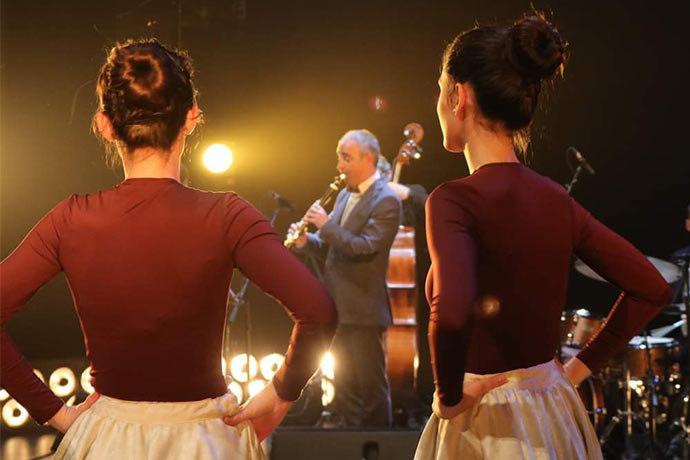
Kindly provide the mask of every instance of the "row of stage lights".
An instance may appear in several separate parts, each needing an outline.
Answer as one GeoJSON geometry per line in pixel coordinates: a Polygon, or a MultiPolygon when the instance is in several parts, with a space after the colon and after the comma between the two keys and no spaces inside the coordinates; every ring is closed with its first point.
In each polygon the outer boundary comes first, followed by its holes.
{"type": "MultiPolygon", "coordinates": [[[[246,354],[237,355],[230,359],[230,373],[228,377],[226,359],[222,359],[221,363],[223,374],[229,378],[228,390],[234,394],[240,402],[245,402],[245,395],[251,397],[261,391],[279,369],[284,360],[284,356],[278,353],[273,353],[266,356],[259,361],[250,353],[248,360],[246,354]]],[[[66,405],[73,405],[77,397],[76,392],[80,389],[77,385],[77,375],[70,367],[59,367],[50,374],[47,384],[56,395],[62,398],[67,398],[66,405]]],[[[9,395],[4,389],[0,389],[0,402],[4,402],[1,413],[3,422],[10,428],[17,428],[23,426],[29,419],[29,415],[25,408],[13,399],[9,395]]],[[[320,368],[320,373],[322,394],[322,406],[327,406],[332,403],[335,393],[334,380],[334,359],[329,351],[323,357],[320,368]]],[[[90,373],[90,365],[79,374],[79,385],[82,391],[89,394],[94,393],[90,373]]],[[[42,382],[47,382],[39,370],[33,370],[42,382]]]]}

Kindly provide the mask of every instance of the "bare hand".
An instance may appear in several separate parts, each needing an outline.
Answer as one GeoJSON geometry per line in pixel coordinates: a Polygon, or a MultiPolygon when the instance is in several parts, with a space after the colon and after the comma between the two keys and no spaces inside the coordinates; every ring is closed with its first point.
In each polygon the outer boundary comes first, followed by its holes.
{"type": "Polygon", "coordinates": [[[87,410],[97,401],[100,396],[96,391],[87,397],[85,401],[75,406],[71,406],[63,405],[59,410],[48,422],[53,427],[64,434],[67,431],[79,416],[87,410]]]}
{"type": "Polygon", "coordinates": [[[305,221],[314,225],[319,229],[328,221],[328,215],[321,205],[317,201],[308,210],[303,218],[305,221]]]}
{"type": "MultiPolygon", "coordinates": [[[[294,243],[296,247],[301,248],[305,246],[308,240],[306,233],[302,233],[295,241],[295,243],[294,243]]],[[[290,235],[298,231],[299,227],[299,223],[292,223],[289,228],[288,235],[290,235]]]]}
{"type": "Polygon", "coordinates": [[[252,424],[260,441],[266,438],[282,421],[292,404],[292,402],[281,399],[276,392],[272,382],[270,382],[266,387],[253,397],[243,404],[238,412],[231,416],[227,416],[223,417],[223,422],[231,426],[236,426],[242,422],[249,420],[252,424]]]}
{"type": "Polygon", "coordinates": [[[591,370],[581,361],[576,357],[572,357],[574,358],[569,359],[565,365],[561,367],[567,377],[575,387],[579,386],[581,382],[591,375],[591,370]]]}
{"type": "Polygon", "coordinates": [[[437,392],[434,392],[432,407],[434,414],[438,417],[444,419],[449,419],[453,418],[472,407],[475,403],[479,402],[486,393],[505,384],[507,381],[505,376],[500,374],[486,379],[469,381],[465,382],[463,386],[463,396],[460,402],[454,406],[447,406],[443,405],[438,397],[437,392]]]}

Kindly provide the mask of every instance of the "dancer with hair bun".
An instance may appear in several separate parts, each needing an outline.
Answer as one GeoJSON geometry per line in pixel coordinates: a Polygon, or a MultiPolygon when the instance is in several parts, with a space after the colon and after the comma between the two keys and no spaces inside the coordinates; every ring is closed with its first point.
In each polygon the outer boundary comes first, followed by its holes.
{"type": "Polygon", "coordinates": [[[187,135],[193,131],[200,117],[189,56],[152,40],[139,40],[113,46],[97,80],[98,110],[94,118],[94,130],[108,143],[111,162],[123,164],[126,180],[115,187],[88,195],[72,195],[53,208],[0,265],[0,302],[3,325],[41,287],[61,271],[65,273],[82,326],[95,392],[81,405],[69,407],[38,379],[2,328],[1,385],[40,423],[48,423],[66,434],[54,458],[172,459],[265,458],[259,443],[279,424],[317,367],[332,338],[337,317],[334,303],[323,287],[283,245],[281,239],[258,210],[233,192],[211,193],[188,188],[179,182],[180,159],[187,135]],[[284,363],[267,386],[242,407],[228,389],[220,366],[227,297],[234,267],[283,304],[295,323],[284,363]]]}
{"type": "Polygon", "coordinates": [[[435,381],[433,412],[420,440],[415,459],[602,459],[597,437],[575,387],[592,372],[596,372],[662,309],[670,297],[670,287],[642,254],[570,198],[563,187],[529,169],[518,160],[518,152],[528,145],[530,126],[543,83],[562,71],[567,61],[566,44],[554,26],[537,14],[524,17],[510,27],[482,26],[459,34],[444,52],[437,112],[447,151],[463,153],[472,175],[439,185],[427,200],[427,237],[432,263],[425,288],[431,308],[429,338],[435,381]],[[565,300],[571,259],[574,254],[623,291],[600,332],[564,368],[553,358],[560,340],[559,323],[565,300]]]}

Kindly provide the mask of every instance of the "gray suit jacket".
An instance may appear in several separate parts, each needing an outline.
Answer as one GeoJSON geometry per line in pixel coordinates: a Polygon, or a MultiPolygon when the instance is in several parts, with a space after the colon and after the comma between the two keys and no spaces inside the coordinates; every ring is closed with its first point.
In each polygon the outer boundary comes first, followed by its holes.
{"type": "Polygon", "coordinates": [[[325,287],[334,299],[338,310],[339,323],[386,327],[392,324],[391,312],[386,283],[389,253],[401,219],[401,202],[395,193],[388,187],[386,179],[379,179],[369,187],[352,210],[342,226],[340,221],[350,193],[345,189],[340,192],[327,223],[315,234],[309,233],[306,250],[319,252],[326,251],[324,281],[325,287]]]}

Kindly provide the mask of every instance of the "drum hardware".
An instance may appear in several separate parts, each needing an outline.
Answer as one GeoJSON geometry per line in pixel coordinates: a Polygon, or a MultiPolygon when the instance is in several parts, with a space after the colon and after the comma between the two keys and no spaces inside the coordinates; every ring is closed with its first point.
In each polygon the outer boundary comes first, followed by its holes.
{"type": "MultiPolygon", "coordinates": [[[[681,430],[690,436],[690,428],[686,422],[687,414],[680,425],[671,411],[673,402],[677,401],[684,389],[679,362],[681,345],[674,339],[661,336],[679,328],[681,321],[676,321],[672,330],[669,326],[649,331],[643,335],[634,337],[621,357],[617,358],[603,371],[586,379],[577,389],[600,440],[603,449],[612,453],[625,449],[626,455],[633,459],[640,450],[640,442],[647,446],[647,458],[662,458],[660,453],[667,441],[664,437],[674,429],[681,430]],[[625,447],[620,445],[621,437],[610,438],[619,425],[622,429],[622,439],[625,447]],[[622,407],[616,407],[609,398],[616,400],[615,393],[622,396],[622,407]]],[[[582,308],[563,312],[561,319],[561,340],[559,351],[566,359],[575,355],[597,332],[603,324],[604,318],[582,308]]]]}
{"type": "MultiPolygon", "coordinates": [[[[649,256],[646,256],[649,261],[659,272],[666,282],[673,283],[681,279],[682,274],[680,269],[676,264],[657,258],[649,256]]],[[[601,276],[584,262],[577,257],[574,264],[574,268],[581,274],[591,279],[604,282],[609,282],[601,276]]]]}
{"type": "MultiPolygon", "coordinates": [[[[690,385],[686,382],[686,387],[683,393],[683,400],[682,413],[679,420],[682,434],[682,458],[686,460],[690,459],[690,425],[687,420],[690,416],[690,385]]],[[[682,297],[683,301],[682,306],[684,312],[690,311],[690,255],[686,254],[678,259],[683,284],[682,291],[682,297]]],[[[683,331],[686,342],[686,347],[687,359],[690,360],[690,335],[687,330],[687,324],[685,330],[683,331]]],[[[690,371],[690,362],[688,368],[690,371]]]]}

